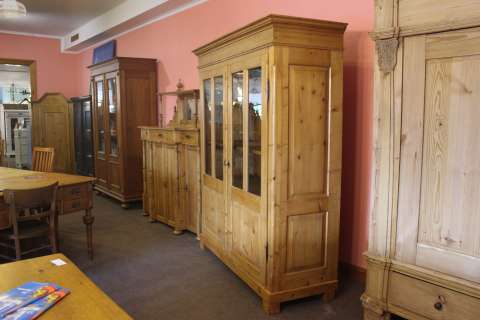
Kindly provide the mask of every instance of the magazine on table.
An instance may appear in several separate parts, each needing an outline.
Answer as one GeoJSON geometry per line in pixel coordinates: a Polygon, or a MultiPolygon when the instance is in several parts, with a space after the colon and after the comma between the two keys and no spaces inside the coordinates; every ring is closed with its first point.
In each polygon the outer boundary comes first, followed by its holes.
{"type": "Polygon", "coordinates": [[[24,320],[35,319],[53,305],[69,293],[70,291],[53,283],[33,282],[27,282],[27,283],[0,294],[0,320],[6,319],[13,320],[13,319],[24,320]]]}

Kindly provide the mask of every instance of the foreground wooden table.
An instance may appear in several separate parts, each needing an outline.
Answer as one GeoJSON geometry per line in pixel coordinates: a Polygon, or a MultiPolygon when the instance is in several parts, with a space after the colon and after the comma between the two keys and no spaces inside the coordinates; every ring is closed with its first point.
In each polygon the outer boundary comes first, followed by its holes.
{"type": "Polygon", "coordinates": [[[59,187],[57,194],[57,207],[58,215],[61,215],[75,212],[84,211],[83,221],[86,226],[87,238],[87,245],[89,257],[93,259],[93,241],[92,226],[94,219],[92,214],[93,202],[93,198],[92,185],[95,178],[82,176],[59,173],[48,173],[10,168],[0,167],[0,229],[8,228],[10,226],[8,208],[3,199],[3,195],[2,191],[6,189],[29,189],[44,186],[58,181],[59,187]]]}
{"type": "Polygon", "coordinates": [[[70,294],[63,299],[40,317],[41,320],[56,319],[70,319],[74,320],[87,319],[113,319],[118,320],[132,318],[116,304],[67,258],[62,254],[55,254],[31,259],[0,265],[0,292],[6,291],[30,281],[45,282],[53,282],[70,290],[70,294]],[[55,259],[61,259],[68,264],[61,266],[55,266],[50,262],[55,259]]]}

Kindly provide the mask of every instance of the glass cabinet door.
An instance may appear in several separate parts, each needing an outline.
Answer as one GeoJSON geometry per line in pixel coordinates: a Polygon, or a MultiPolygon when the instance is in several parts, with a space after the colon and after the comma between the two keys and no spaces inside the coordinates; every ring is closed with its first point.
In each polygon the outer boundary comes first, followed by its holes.
{"type": "Polygon", "coordinates": [[[260,195],[261,189],[261,136],[262,110],[261,75],[262,71],[260,67],[248,70],[248,192],[258,195],[260,195]]]}
{"type": "Polygon", "coordinates": [[[232,73],[231,77],[232,99],[231,119],[232,125],[231,140],[232,148],[231,152],[232,164],[232,186],[255,195],[261,195],[261,162],[262,124],[262,67],[256,67],[232,73]]]}
{"type": "Polygon", "coordinates": [[[108,115],[109,137],[109,155],[114,157],[118,157],[119,151],[118,139],[117,128],[117,117],[118,113],[117,111],[118,107],[117,100],[117,93],[116,78],[114,77],[112,78],[107,78],[107,83],[108,105],[108,115]]]}
{"type": "Polygon", "coordinates": [[[99,153],[105,153],[105,136],[104,113],[104,84],[103,80],[95,80],[95,85],[94,83],[95,89],[96,100],[97,116],[97,134],[98,144],[97,148],[99,153]]]}
{"type": "Polygon", "coordinates": [[[215,158],[215,177],[220,180],[223,180],[223,163],[224,165],[223,152],[224,147],[223,138],[223,90],[224,92],[223,83],[223,76],[219,76],[214,78],[214,116],[215,148],[214,152],[215,158]]]}
{"type": "Polygon", "coordinates": [[[244,107],[243,90],[243,83],[244,81],[243,72],[237,72],[232,74],[232,125],[232,181],[232,186],[242,189],[243,187],[243,123],[243,111],[244,107]]]}
{"type": "Polygon", "coordinates": [[[211,79],[207,79],[203,81],[204,111],[204,128],[205,150],[204,152],[205,156],[205,174],[212,176],[212,154],[211,150],[212,145],[211,126],[211,114],[212,108],[211,87],[212,89],[211,83],[211,79]]]}
{"type": "Polygon", "coordinates": [[[204,128],[205,152],[204,151],[205,170],[205,174],[213,177],[223,182],[224,159],[224,76],[214,76],[214,77],[203,80],[204,128]]]}

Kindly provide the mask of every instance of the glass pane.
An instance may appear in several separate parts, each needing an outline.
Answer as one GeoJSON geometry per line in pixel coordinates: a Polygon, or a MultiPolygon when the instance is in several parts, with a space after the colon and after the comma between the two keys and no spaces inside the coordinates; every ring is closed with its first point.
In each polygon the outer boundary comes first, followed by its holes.
{"type": "Polygon", "coordinates": [[[205,174],[212,175],[211,143],[211,81],[212,80],[208,79],[203,81],[204,99],[204,123],[205,133],[204,131],[205,137],[205,174]]]}
{"type": "Polygon", "coordinates": [[[223,77],[219,76],[214,78],[214,93],[215,127],[215,177],[220,180],[223,180],[223,77]]]}
{"type": "Polygon", "coordinates": [[[195,105],[195,99],[192,97],[188,97],[184,99],[185,106],[184,104],[184,119],[187,120],[191,120],[193,119],[193,115],[196,114],[195,105]]]}
{"type": "Polygon", "coordinates": [[[97,81],[96,84],[96,89],[97,111],[97,119],[98,141],[98,150],[99,152],[103,152],[105,151],[104,122],[104,117],[103,102],[104,100],[103,81],[97,81]]]}
{"type": "Polygon", "coordinates": [[[110,141],[110,155],[117,156],[118,154],[118,149],[117,126],[117,101],[116,82],[116,78],[111,78],[107,80],[108,100],[109,119],[110,141]]]}
{"type": "Polygon", "coordinates": [[[238,72],[233,74],[232,75],[232,150],[232,185],[241,189],[243,188],[243,72],[238,72]]]}
{"type": "Polygon", "coordinates": [[[261,130],[262,108],[261,77],[261,67],[248,70],[248,102],[249,100],[248,109],[248,135],[249,139],[248,146],[248,191],[259,196],[261,192],[261,130]]]}

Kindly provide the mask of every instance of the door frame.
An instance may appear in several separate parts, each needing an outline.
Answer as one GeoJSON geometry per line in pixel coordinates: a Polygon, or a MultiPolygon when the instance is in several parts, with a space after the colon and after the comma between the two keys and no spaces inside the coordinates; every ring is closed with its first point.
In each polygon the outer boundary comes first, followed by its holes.
{"type": "Polygon", "coordinates": [[[31,93],[31,100],[33,101],[37,100],[37,65],[35,60],[12,59],[10,58],[0,58],[0,64],[10,64],[28,66],[29,68],[30,77],[31,93]]]}

